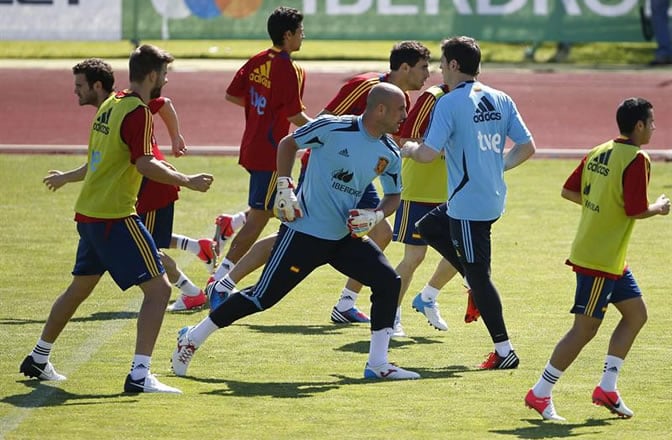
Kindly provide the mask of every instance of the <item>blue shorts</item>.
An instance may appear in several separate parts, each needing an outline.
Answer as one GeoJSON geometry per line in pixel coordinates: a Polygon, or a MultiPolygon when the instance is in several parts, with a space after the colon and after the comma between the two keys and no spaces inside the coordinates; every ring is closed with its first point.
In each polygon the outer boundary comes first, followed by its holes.
{"type": "Polygon", "coordinates": [[[152,236],[157,248],[162,249],[169,249],[172,238],[174,211],[174,203],[171,204],[163,208],[145,213],[140,214],[140,218],[152,236]]]}
{"type": "Polygon", "coordinates": [[[378,195],[377,191],[373,183],[370,183],[365,189],[363,194],[359,202],[356,207],[362,209],[373,209],[377,208],[380,203],[380,199],[378,195]]]}
{"type": "Polygon", "coordinates": [[[400,205],[396,212],[393,234],[393,240],[399,242],[406,244],[420,246],[426,246],[427,244],[422,238],[415,225],[418,221],[433,209],[441,204],[437,203],[427,203],[402,200],[400,205]]]}
{"type": "Polygon", "coordinates": [[[148,230],[137,215],[122,219],[103,222],[87,223],[77,223],[77,229],[80,236],[74,268],[72,274],[77,276],[96,275],[101,275],[108,271],[115,282],[123,291],[132,286],[140,284],[161,275],[165,272],[159,257],[157,248],[148,230]]]}
{"type": "Polygon", "coordinates": [[[574,303],[570,313],[585,315],[599,319],[603,319],[609,303],[617,303],[624,300],[641,297],[642,293],[630,269],[626,269],[623,275],[617,279],[612,279],[576,273],[577,284],[574,303]]]}
{"type": "Polygon", "coordinates": [[[277,171],[252,171],[248,170],[250,177],[249,182],[248,205],[250,208],[260,210],[272,210],[275,198],[277,179],[277,171]]]}

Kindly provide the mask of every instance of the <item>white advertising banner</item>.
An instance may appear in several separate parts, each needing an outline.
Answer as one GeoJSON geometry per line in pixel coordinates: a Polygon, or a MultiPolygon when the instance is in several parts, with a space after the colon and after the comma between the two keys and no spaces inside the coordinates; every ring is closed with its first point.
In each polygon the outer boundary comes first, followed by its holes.
{"type": "Polygon", "coordinates": [[[122,33],[122,0],[0,0],[0,40],[120,40],[122,33]]]}

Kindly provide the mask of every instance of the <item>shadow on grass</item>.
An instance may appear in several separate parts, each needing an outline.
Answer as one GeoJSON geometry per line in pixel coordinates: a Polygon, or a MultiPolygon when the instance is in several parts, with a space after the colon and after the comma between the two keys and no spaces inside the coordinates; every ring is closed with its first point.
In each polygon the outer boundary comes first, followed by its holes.
{"type": "Polygon", "coordinates": [[[573,432],[578,428],[585,428],[607,426],[611,425],[610,421],[602,419],[589,419],[582,423],[553,422],[536,419],[526,419],[532,426],[506,430],[490,430],[492,433],[515,436],[521,439],[542,439],[557,438],[576,437],[584,435],[598,435],[603,432],[600,430],[594,430],[583,432],[573,432]]]}
{"type": "Polygon", "coordinates": [[[130,397],[133,398],[119,403],[130,403],[138,400],[135,395],[122,393],[110,394],[75,394],[53,386],[47,385],[43,382],[32,379],[22,381],[17,381],[32,389],[28,392],[24,394],[17,394],[3,397],[0,402],[21,408],[32,408],[56,406],[71,405],[91,405],[100,404],[105,399],[117,399],[120,397],[130,397]]]}
{"type": "Polygon", "coordinates": [[[344,327],[332,324],[316,325],[268,325],[246,324],[236,324],[242,327],[246,327],[251,330],[259,333],[276,334],[286,334],[309,335],[311,336],[316,335],[341,334],[344,327]]]}
{"type": "MultiPolygon", "coordinates": [[[[372,380],[361,377],[356,378],[333,374],[335,381],[282,382],[260,382],[238,381],[222,379],[185,377],[198,382],[215,385],[225,385],[227,388],[216,389],[202,393],[206,395],[221,396],[252,397],[294,398],[304,398],[334,390],[346,386],[353,386],[362,385],[371,386],[387,384],[394,382],[414,382],[408,381],[372,380]]],[[[422,375],[422,380],[431,379],[441,379],[461,377],[460,373],[471,370],[464,366],[455,365],[431,369],[422,369],[410,368],[422,375]]]]}
{"type": "MultiPolygon", "coordinates": [[[[125,320],[136,319],[138,315],[138,312],[124,311],[118,312],[96,312],[88,316],[74,317],[69,322],[109,321],[114,320],[125,320]]],[[[19,325],[42,324],[46,323],[46,316],[44,320],[39,320],[15,318],[0,318],[0,325],[19,325]]]]}
{"type": "MultiPolygon", "coordinates": [[[[444,340],[424,337],[409,337],[411,338],[397,339],[391,339],[389,346],[390,349],[404,349],[413,346],[419,345],[440,344],[445,342],[444,340]]],[[[368,353],[370,343],[369,339],[346,344],[335,349],[338,351],[360,353],[368,353]]]]}

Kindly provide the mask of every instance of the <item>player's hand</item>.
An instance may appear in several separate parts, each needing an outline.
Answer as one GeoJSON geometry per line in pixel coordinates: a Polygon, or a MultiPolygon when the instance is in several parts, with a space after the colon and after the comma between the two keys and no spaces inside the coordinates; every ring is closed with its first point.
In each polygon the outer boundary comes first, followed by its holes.
{"type": "Polygon", "coordinates": [[[290,222],[303,215],[300,205],[294,191],[294,185],[291,177],[278,177],[275,201],[273,210],[276,217],[282,221],[286,221],[290,222]]]}
{"type": "Polygon", "coordinates": [[[184,139],[182,135],[178,134],[175,138],[173,138],[171,142],[172,146],[172,152],[175,158],[180,157],[186,154],[187,150],[186,144],[184,139]]]}
{"type": "Polygon", "coordinates": [[[412,152],[419,147],[419,146],[418,142],[412,141],[406,141],[402,146],[400,150],[400,154],[402,158],[407,158],[412,157],[412,152]]]}
{"type": "Polygon", "coordinates": [[[374,226],[384,218],[384,214],[382,210],[358,209],[353,209],[349,211],[349,216],[347,221],[347,225],[352,237],[362,237],[368,233],[374,226]]]}
{"type": "Polygon", "coordinates": [[[211,185],[215,178],[210,174],[204,173],[197,174],[188,176],[188,182],[185,186],[190,189],[195,191],[204,192],[208,191],[211,185]]]}
{"type": "Polygon", "coordinates": [[[660,215],[668,215],[670,211],[671,203],[670,199],[665,195],[663,194],[657,198],[655,204],[660,206],[660,215]]]}
{"type": "Polygon", "coordinates": [[[65,185],[68,181],[66,174],[58,170],[49,170],[48,175],[43,178],[43,182],[49,190],[54,191],[65,185]]]}

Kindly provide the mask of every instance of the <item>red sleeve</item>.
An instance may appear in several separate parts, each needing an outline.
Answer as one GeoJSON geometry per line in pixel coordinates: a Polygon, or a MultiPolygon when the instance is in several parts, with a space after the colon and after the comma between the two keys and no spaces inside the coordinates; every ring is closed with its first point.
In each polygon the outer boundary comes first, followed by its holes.
{"type": "Polygon", "coordinates": [[[574,170],[567,179],[562,188],[572,191],[577,192],[581,192],[581,180],[582,174],[587,158],[588,157],[584,157],[578,166],[574,170]]]}
{"type": "Polygon", "coordinates": [[[162,96],[151,100],[148,104],[151,114],[156,114],[165,104],[165,97],[162,96]]]}
{"type": "Polygon", "coordinates": [[[325,106],[325,110],[335,115],[351,114],[358,115],[363,114],[366,107],[366,101],[369,93],[372,87],[380,82],[380,74],[365,74],[354,77],[341,87],[341,88],[336,96],[325,106]]]}
{"type": "Polygon", "coordinates": [[[287,117],[295,115],[305,110],[301,97],[303,93],[305,73],[302,68],[291,61],[288,58],[285,62],[277,63],[281,69],[271,71],[271,84],[283,84],[278,88],[273,88],[274,93],[279,93],[279,106],[287,117]]]}
{"type": "Polygon", "coordinates": [[[429,117],[436,102],[435,96],[431,93],[423,93],[417,100],[415,104],[409,113],[407,118],[401,128],[399,134],[400,138],[411,138],[415,139],[422,138],[425,132],[429,122],[429,117]]]}
{"type": "Polygon", "coordinates": [[[247,67],[250,62],[249,61],[239,69],[234,75],[231,82],[227,88],[226,93],[232,96],[237,97],[245,97],[248,92],[247,87],[247,67]]]}
{"type": "Polygon", "coordinates": [[[649,205],[647,192],[650,175],[650,163],[643,154],[637,154],[636,158],[631,162],[625,170],[623,176],[624,205],[626,215],[631,216],[640,214],[647,210],[649,205]]]}
{"type": "Polygon", "coordinates": [[[153,156],[153,144],[155,143],[153,135],[153,124],[151,115],[148,107],[138,106],[137,108],[126,115],[121,126],[121,135],[122,139],[129,147],[131,154],[131,162],[135,163],[138,158],[145,155],[149,156],[153,156]]]}

